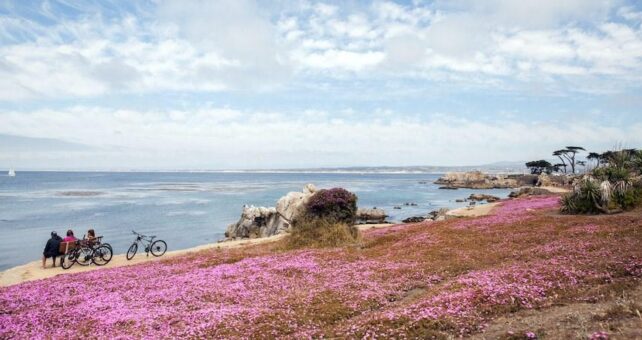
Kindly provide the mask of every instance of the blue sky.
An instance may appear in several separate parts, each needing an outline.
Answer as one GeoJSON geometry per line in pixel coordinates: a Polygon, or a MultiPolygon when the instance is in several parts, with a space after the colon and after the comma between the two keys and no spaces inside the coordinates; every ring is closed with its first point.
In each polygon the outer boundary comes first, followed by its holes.
{"type": "Polygon", "coordinates": [[[291,1],[4,1],[0,0],[0,166],[28,169],[209,169],[400,165],[459,165],[547,158],[552,150],[568,145],[581,145],[600,152],[613,146],[642,147],[642,6],[634,1],[552,0],[528,1],[496,0],[333,2],[291,1]]]}

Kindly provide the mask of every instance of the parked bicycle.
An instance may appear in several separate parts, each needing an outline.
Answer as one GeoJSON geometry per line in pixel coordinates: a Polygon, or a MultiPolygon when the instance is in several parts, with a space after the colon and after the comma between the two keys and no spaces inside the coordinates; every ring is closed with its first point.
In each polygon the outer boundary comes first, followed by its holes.
{"type": "Polygon", "coordinates": [[[132,231],[136,238],[133,243],[129,248],[126,255],[127,260],[131,260],[135,255],[138,249],[138,244],[144,245],[147,256],[149,256],[149,253],[156,257],[162,256],[167,250],[167,245],[165,241],[159,239],[155,240],[157,236],[149,236],[145,235],[132,231]]]}
{"type": "Polygon", "coordinates": [[[113,256],[113,251],[111,245],[101,242],[102,236],[91,240],[84,239],[73,242],[66,242],[66,245],[61,244],[61,249],[64,254],[61,261],[61,265],[63,269],[68,269],[76,263],[82,266],[87,266],[92,263],[98,266],[102,266],[110,262],[113,256]],[[66,248],[62,249],[63,245],[66,248]]]}

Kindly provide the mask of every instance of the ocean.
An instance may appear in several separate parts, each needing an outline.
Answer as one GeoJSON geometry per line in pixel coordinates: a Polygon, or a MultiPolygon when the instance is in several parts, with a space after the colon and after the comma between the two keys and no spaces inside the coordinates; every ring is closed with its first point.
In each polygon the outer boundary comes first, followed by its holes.
{"type": "Polygon", "coordinates": [[[506,197],[511,190],[494,189],[490,190],[441,190],[433,183],[441,174],[415,173],[312,173],[226,172],[18,172],[16,177],[0,176],[0,271],[39,259],[51,231],[64,235],[67,229],[72,229],[77,237],[82,237],[91,227],[113,246],[115,253],[124,253],[134,239],[131,230],[156,236],[166,241],[170,250],[183,249],[214,242],[223,238],[227,225],[238,220],[244,204],[260,206],[275,206],[277,200],[289,191],[301,191],[305,184],[312,183],[319,188],[343,187],[357,194],[359,207],[377,207],[385,209],[391,221],[398,221],[411,216],[423,215],[443,207],[454,208],[467,205],[454,200],[466,198],[474,192],[506,197]],[[416,203],[416,206],[404,206],[404,203],[416,203]],[[402,210],[392,209],[402,205],[402,210]]]}

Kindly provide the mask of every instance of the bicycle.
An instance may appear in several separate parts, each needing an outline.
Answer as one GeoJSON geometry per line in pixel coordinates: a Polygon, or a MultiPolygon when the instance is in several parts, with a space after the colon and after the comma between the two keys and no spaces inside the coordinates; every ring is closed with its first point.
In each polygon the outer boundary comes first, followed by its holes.
{"type": "Polygon", "coordinates": [[[138,244],[140,243],[145,246],[145,251],[148,257],[150,252],[153,256],[157,257],[161,256],[165,253],[167,249],[167,245],[165,241],[159,239],[155,240],[156,236],[149,236],[138,233],[132,230],[132,233],[137,236],[133,243],[129,248],[126,255],[127,260],[131,260],[135,255],[138,249],[138,244]]]}
{"type": "Polygon", "coordinates": [[[82,266],[87,266],[92,263],[98,266],[102,266],[110,262],[113,256],[112,246],[107,243],[101,243],[102,236],[97,238],[92,240],[83,239],[75,241],[72,248],[63,255],[61,261],[61,265],[63,269],[68,269],[76,263],[82,266]]]}

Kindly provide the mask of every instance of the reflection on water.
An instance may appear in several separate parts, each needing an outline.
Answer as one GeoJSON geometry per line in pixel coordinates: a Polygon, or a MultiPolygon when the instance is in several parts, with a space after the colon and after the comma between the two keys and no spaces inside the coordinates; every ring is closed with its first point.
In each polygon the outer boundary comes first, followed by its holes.
{"type": "Polygon", "coordinates": [[[0,254],[0,270],[40,258],[48,234],[53,230],[63,234],[67,229],[73,229],[77,236],[81,236],[90,228],[94,228],[110,242],[117,253],[124,253],[133,239],[131,230],[154,234],[168,241],[170,249],[181,249],[215,241],[223,237],[226,226],[238,219],[243,205],[274,206],[278,198],[290,191],[300,191],[305,184],[313,183],[319,188],[342,187],[357,193],[360,207],[377,207],[385,209],[392,220],[400,220],[411,216],[422,215],[442,207],[455,207],[465,205],[454,200],[467,197],[474,191],[505,197],[509,190],[440,190],[432,182],[439,176],[435,174],[264,173],[176,173],[20,172],[19,177],[0,177],[0,254]],[[406,202],[416,203],[416,206],[403,206],[406,202]],[[392,207],[402,206],[400,211],[392,207]]]}

